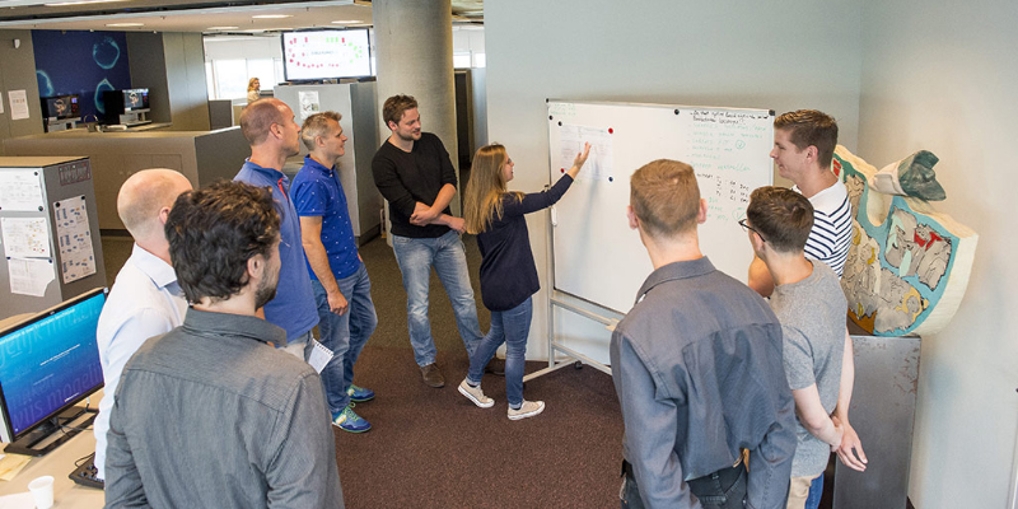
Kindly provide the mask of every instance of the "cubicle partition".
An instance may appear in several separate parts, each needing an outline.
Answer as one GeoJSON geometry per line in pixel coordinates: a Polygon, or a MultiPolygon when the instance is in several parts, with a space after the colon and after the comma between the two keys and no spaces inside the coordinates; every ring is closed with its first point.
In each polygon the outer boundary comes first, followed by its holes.
{"type": "Polygon", "coordinates": [[[131,175],[139,170],[153,168],[166,168],[180,171],[198,188],[219,179],[232,179],[250,154],[249,146],[237,126],[213,131],[90,132],[81,129],[28,136],[4,140],[5,154],[13,156],[86,156],[90,159],[98,211],[99,227],[103,230],[123,230],[124,226],[117,215],[116,198],[122,183],[131,175]]]}

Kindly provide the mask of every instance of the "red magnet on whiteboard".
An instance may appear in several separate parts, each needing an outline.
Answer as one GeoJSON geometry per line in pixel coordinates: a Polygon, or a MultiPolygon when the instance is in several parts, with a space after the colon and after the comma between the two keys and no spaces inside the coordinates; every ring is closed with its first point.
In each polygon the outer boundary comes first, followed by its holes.
{"type": "Polygon", "coordinates": [[[609,134],[613,134],[613,128],[608,128],[608,132],[609,134]]]}
{"type": "Polygon", "coordinates": [[[565,173],[565,169],[564,168],[560,168],[560,172],[563,173],[565,173]]]}

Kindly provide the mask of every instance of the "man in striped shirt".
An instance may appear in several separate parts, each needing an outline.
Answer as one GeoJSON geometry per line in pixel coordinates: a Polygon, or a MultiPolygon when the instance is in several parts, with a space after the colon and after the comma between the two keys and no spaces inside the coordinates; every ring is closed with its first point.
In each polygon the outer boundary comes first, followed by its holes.
{"type": "MultiPolygon", "coordinates": [[[[792,181],[794,185],[792,189],[806,197],[814,208],[814,223],[806,242],[804,250],[806,258],[828,264],[840,279],[842,275],[852,237],[852,211],[845,186],[831,170],[832,157],[837,143],[838,128],[834,119],[825,113],[815,110],[799,110],[785,113],[774,119],[775,141],[770,156],[775,161],[779,175],[792,181]]],[[[846,466],[859,471],[865,470],[867,461],[860,439],[847,419],[854,380],[854,349],[846,328],[846,341],[838,401],[832,419],[844,428],[844,436],[836,453],[846,466]]],[[[764,297],[769,297],[774,289],[774,282],[764,262],[755,256],[749,270],[748,285],[764,297]]],[[[810,509],[818,504],[823,481],[822,476],[815,480],[805,508],[810,509]]]]}
{"type": "MultiPolygon", "coordinates": [[[[837,143],[838,127],[833,118],[817,110],[798,110],[780,115],[774,122],[775,132],[774,147],[770,154],[777,166],[779,175],[790,180],[795,184],[793,189],[806,197],[814,208],[814,224],[806,244],[805,253],[807,258],[823,262],[830,266],[838,276],[842,275],[852,236],[852,212],[845,186],[831,170],[832,157],[837,143]]],[[[764,263],[755,257],[750,267],[748,285],[765,297],[771,294],[774,285],[764,263]]]]}

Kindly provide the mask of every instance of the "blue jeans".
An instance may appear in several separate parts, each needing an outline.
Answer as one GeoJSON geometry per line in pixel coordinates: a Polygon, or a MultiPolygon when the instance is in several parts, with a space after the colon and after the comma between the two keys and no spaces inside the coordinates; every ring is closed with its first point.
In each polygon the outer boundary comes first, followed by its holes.
{"type": "Polygon", "coordinates": [[[532,316],[532,298],[528,297],[523,303],[507,311],[491,311],[491,326],[489,332],[482,340],[470,358],[470,366],[467,377],[471,384],[480,384],[485,367],[501,344],[505,342],[507,347],[505,365],[505,378],[507,399],[511,407],[519,408],[523,401],[522,395],[526,348],[532,316]]]}
{"type": "Polygon", "coordinates": [[[805,503],[804,509],[818,509],[822,496],[824,484],[824,473],[821,473],[811,484],[808,496],[805,503]]]}
{"type": "Polygon", "coordinates": [[[411,238],[393,235],[393,247],[396,259],[402,274],[404,288],[407,294],[408,329],[416,363],[421,367],[434,363],[436,359],[436,350],[428,314],[430,273],[433,266],[450,299],[460,335],[468,353],[472,354],[481,338],[473,290],[470,282],[464,247],[456,231],[452,230],[437,238],[411,238]]]}
{"type": "Polygon", "coordinates": [[[370,293],[371,285],[366,268],[362,263],[357,273],[337,281],[340,290],[348,302],[347,312],[342,315],[337,315],[331,311],[325,289],[318,280],[311,280],[320,321],[318,325],[322,344],[334,352],[334,356],[320,373],[329,407],[333,415],[337,414],[349,404],[349,396],[346,392],[353,380],[353,367],[365,344],[376,328],[378,321],[370,293]]]}

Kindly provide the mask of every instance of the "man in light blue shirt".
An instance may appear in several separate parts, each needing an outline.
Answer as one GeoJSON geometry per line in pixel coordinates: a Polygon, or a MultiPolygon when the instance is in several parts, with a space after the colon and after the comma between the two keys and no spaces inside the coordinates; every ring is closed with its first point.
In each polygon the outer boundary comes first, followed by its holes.
{"type": "Polygon", "coordinates": [[[290,180],[281,170],[288,157],[298,154],[300,127],[296,124],[292,110],[279,99],[269,98],[254,102],[244,109],[240,119],[242,133],[250,144],[252,153],[234,179],[259,187],[269,187],[281,218],[280,232],[281,236],[280,257],[282,265],[277,294],[259,313],[269,322],[286,330],[287,345],[277,345],[306,361],[311,351],[311,332],[319,320],[310,278],[307,272],[299,219],[289,194],[290,180]]]}
{"type": "Polygon", "coordinates": [[[114,396],[124,365],[148,338],[163,334],[182,324],[187,305],[170,262],[169,247],[163,228],[173,203],[180,194],[193,188],[188,179],[178,172],[166,169],[151,169],[137,172],[125,181],[119,192],[117,202],[118,213],[125,227],[135,240],[132,253],[118,274],[98,322],[97,337],[105,384],[104,396],[99,405],[99,413],[94,423],[96,443],[95,465],[97,478],[105,479],[105,457],[110,414],[114,403],[114,396]]]}

